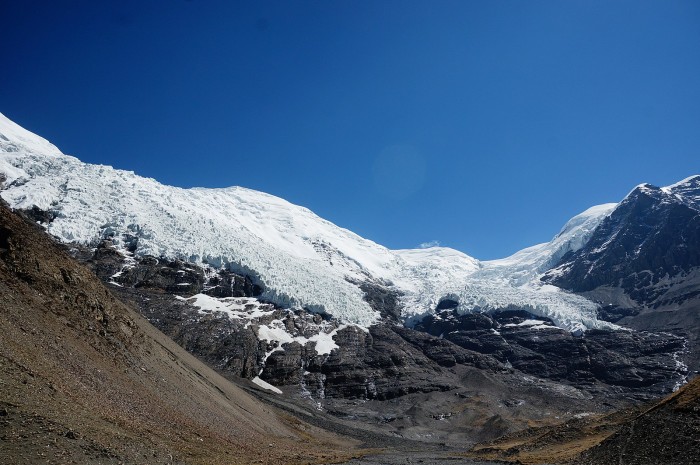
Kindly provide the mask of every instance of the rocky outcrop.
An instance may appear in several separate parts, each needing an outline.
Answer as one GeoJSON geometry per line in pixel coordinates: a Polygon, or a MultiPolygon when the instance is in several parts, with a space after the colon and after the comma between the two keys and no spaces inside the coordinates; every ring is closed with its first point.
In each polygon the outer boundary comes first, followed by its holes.
{"type": "Polygon", "coordinates": [[[700,378],[696,378],[683,389],[621,425],[617,431],[599,444],[583,453],[573,463],[580,465],[591,465],[603,463],[617,463],[623,465],[650,465],[661,464],[692,465],[700,463],[700,448],[698,444],[700,429],[700,378]]]}
{"type": "Polygon", "coordinates": [[[372,326],[366,331],[354,326],[344,327],[326,317],[301,310],[292,311],[265,304],[266,314],[250,320],[239,320],[217,312],[204,312],[174,295],[189,295],[199,292],[215,295],[254,297],[257,290],[246,277],[226,272],[211,272],[184,262],[146,257],[139,259],[129,258],[121,271],[114,272],[116,261],[126,259],[106,243],[98,247],[88,261],[104,277],[120,284],[116,291],[136,305],[151,322],[185,348],[222,372],[251,379],[257,375],[274,386],[293,386],[310,398],[318,400],[333,398],[386,400],[419,392],[439,392],[458,388],[459,384],[450,371],[457,367],[471,367],[493,373],[511,370],[535,377],[564,383],[594,393],[614,391],[619,395],[645,399],[666,393],[686,375],[676,358],[683,350],[685,340],[669,334],[622,331],[590,331],[579,337],[553,326],[550,320],[532,315],[523,309],[461,315],[453,308],[447,308],[425,318],[410,329],[398,323],[398,298],[379,283],[364,283],[368,302],[386,317],[383,323],[372,326]],[[280,345],[258,338],[259,325],[268,325],[278,320],[290,334],[308,339],[319,332],[322,324],[325,332],[336,331],[333,340],[338,348],[319,356],[314,342],[289,342],[280,345]]]}
{"type": "Polygon", "coordinates": [[[443,391],[459,387],[443,369],[456,363],[494,370],[501,365],[489,356],[475,353],[443,340],[396,325],[382,324],[373,326],[366,331],[355,326],[339,327],[334,323],[324,322],[321,316],[303,311],[294,312],[269,306],[270,314],[247,321],[233,319],[223,314],[202,312],[185,301],[173,299],[170,295],[152,290],[122,287],[114,290],[124,299],[136,305],[148,320],[186,349],[220,371],[236,377],[252,378],[258,375],[272,385],[297,387],[306,395],[314,399],[336,398],[385,400],[415,392],[443,391]],[[268,325],[275,320],[282,320],[290,334],[311,337],[321,323],[333,325],[337,331],[333,339],[338,348],[327,354],[318,355],[313,341],[302,345],[296,341],[279,345],[258,339],[256,332],[259,325],[268,325]]]}
{"type": "MultiPolygon", "coordinates": [[[[94,250],[76,246],[73,251],[77,257],[88,263],[99,277],[105,281],[124,287],[164,291],[171,294],[187,296],[200,293],[204,293],[213,297],[255,297],[262,293],[262,287],[254,283],[249,277],[240,275],[224,269],[214,270],[197,266],[181,260],[149,256],[134,258],[133,251],[118,249],[110,239],[103,239],[94,250]]],[[[128,238],[121,241],[128,241],[128,238]]]]}
{"type": "Polygon", "coordinates": [[[700,370],[700,201],[700,177],[695,176],[673,186],[660,188],[647,184],[641,185],[634,189],[597,228],[588,243],[578,251],[565,255],[559,264],[543,276],[544,281],[574,292],[578,292],[600,304],[599,317],[634,329],[656,333],[669,332],[688,340],[688,345],[680,360],[692,370],[700,370]]]}
{"type": "Polygon", "coordinates": [[[642,399],[668,392],[686,373],[685,369],[677,364],[676,356],[684,350],[685,339],[668,334],[625,331],[591,330],[579,337],[555,327],[550,321],[522,311],[500,311],[489,314],[459,314],[455,311],[443,311],[426,318],[414,328],[451,342],[460,347],[482,354],[488,354],[500,362],[528,374],[541,378],[567,382],[582,388],[593,388],[600,384],[629,389],[642,399]]]}
{"type": "Polygon", "coordinates": [[[602,286],[619,287],[635,302],[640,305],[652,304],[671,287],[665,282],[670,277],[689,273],[700,265],[700,212],[695,206],[676,198],[673,194],[651,185],[646,184],[638,187],[602,222],[586,245],[577,251],[564,256],[557,267],[545,274],[543,280],[572,291],[579,292],[591,291],[602,286]]]}

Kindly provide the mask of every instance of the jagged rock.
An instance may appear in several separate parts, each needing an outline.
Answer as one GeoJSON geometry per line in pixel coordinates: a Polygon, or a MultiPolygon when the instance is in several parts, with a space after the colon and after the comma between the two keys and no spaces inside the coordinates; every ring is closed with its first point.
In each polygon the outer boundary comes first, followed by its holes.
{"type": "Polygon", "coordinates": [[[597,228],[586,245],[577,251],[564,256],[558,265],[543,276],[544,281],[574,292],[578,292],[602,304],[598,313],[600,318],[636,329],[654,332],[670,332],[688,340],[687,350],[679,357],[693,370],[700,370],[700,253],[700,177],[696,176],[668,188],[660,188],[647,184],[641,185],[634,189],[597,228]]]}
{"type": "Polygon", "coordinates": [[[376,312],[377,310],[384,319],[394,321],[399,321],[401,317],[401,307],[399,303],[399,296],[395,291],[391,291],[381,284],[370,282],[357,283],[365,295],[365,299],[376,312]]]}
{"type": "Polygon", "coordinates": [[[368,334],[354,327],[340,332],[337,341],[340,349],[331,353],[322,366],[322,371],[326,378],[326,396],[351,397],[385,400],[415,392],[429,392],[439,390],[446,390],[456,387],[448,382],[441,375],[441,368],[434,366],[418,347],[408,342],[396,331],[399,327],[381,324],[370,327],[368,334]]]}
{"type": "Polygon", "coordinates": [[[241,276],[225,270],[221,270],[214,276],[209,277],[206,290],[206,294],[216,297],[254,297],[259,296],[262,292],[262,287],[256,284],[247,276],[241,276]]]}
{"type": "Polygon", "coordinates": [[[577,251],[564,256],[558,266],[544,276],[543,280],[572,291],[581,292],[591,291],[601,286],[621,287],[631,299],[640,304],[650,304],[669,289],[660,284],[665,277],[686,273],[700,265],[700,216],[696,206],[675,199],[668,193],[657,187],[646,184],[638,187],[602,222],[586,245],[577,251]]]}
{"type": "Polygon", "coordinates": [[[24,215],[33,221],[42,224],[47,224],[52,222],[56,215],[53,212],[41,209],[36,206],[31,206],[33,207],[24,211],[24,215]]]}
{"type": "Polygon", "coordinates": [[[202,312],[183,301],[174,299],[171,295],[190,295],[202,292],[217,297],[253,297],[261,291],[250,278],[222,270],[215,272],[182,261],[151,257],[128,257],[107,240],[100,243],[88,261],[103,279],[119,282],[118,292],[135,303],[153,324],[189,351],[224,373],[251,379],[257,375],[274,386],[298,386],[312,398],[391,399],[413,393],[451,390],[460,386],[449,371],[458,367],[472,367],[493,373],[511,370],[597,392],[611,388],[622,389],[635,397],[646,398],[666,392],[679,381],[681,374],[674,358],[683,348],[683,340],[674,336],[620,331],[589,331],[582,338],[554,327],[551,320],[517,309],[484,313],[459,314],[454,306],[443,302],[443,308],[407,329],[399,323],[400,309],[399,297],[380,282],[358,283],[371,306],[385,317],[382,323],[373,326],[366,332],[352,326],[338,330],[333,341],[340,347],[329,354],[318,355],[312,343],[286,343],[279,347],[257,338],[257,325],[277,320],[282,321],[288,333],[310,338],[325,318],[303,310],[294,312],[268,306],[275,311],[250,325],[222,314],[202,312]]]}
{"type": "MultiPolygon", "coordinates": [[[[590,330],[580,337],[552,326],[549,320],[521,311],[495,312],[491,314],[470,314],[460,315],[455,311],[444,311],[426,318],[414,328],[438,336],[462,348],[481,354],[491,355],[497,360],[523,372],[541,378],[568,382],[583,388],[595,382],[636,390],[636,396],[648,397],[666,392],[677,382],[681,373],[674,357],[683,350],[685,339],[671,335],[640,332],[601,330],[590,330]],[[523,325],[528,322],[540,321],[539,325],[523,325]]],[[[438,359],[442,363],[451,364],[449,357],[438,359]]]]}

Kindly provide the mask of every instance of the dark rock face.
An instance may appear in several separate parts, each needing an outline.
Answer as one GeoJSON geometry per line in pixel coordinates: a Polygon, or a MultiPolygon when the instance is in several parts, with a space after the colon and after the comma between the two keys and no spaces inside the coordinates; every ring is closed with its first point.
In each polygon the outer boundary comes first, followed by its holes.
{"type": "Polygon", "coordinates": [[[259,325],[267,325],[274,320],[281,320],[291,334],[312,337],[316,325],[333,323],[324,322],[321,316],[303,311],[291,311],[268,306],[269,314],[254,320],[250,325],[222,314],[200,312],[185,301],[173,300],[171,296],[158,291],[132,288],[116,288],[122,298],[134,304],[150,322],[190,352],[196,355],[221,372],[249,379],[258,376],[276,386],[298,386],[308,397],[319,400],[330,398],[365,399],[385,400],[416,392],[444,391],[458,387],[442,367],[453,366],[457,361],[462,364],[495,370],[501,365],[490,357],[472,352],[445,341],[400,326],[381,324],[372,327],[366,332],[356,327],[339,328],[333,340],[339,346],[329,354],[318,355],[313,341],[303,345],[297,342],[286,343],[281,346],[258,340],[256,330],[259,325]],[[448,357],[450,361],[438,365],[434,362],[448,357]]]}
{"type": "Polygon", "coordinates": [[[32,207],[32,208],[25,211],[25,216],[38,223],[43,224],[47,224],[53,221],[55,217],[54,214],[50,211],[43,210],[35,206],[32,207]]]}
{"type": "Polygon", "coordinates": [[[648,184],[637,186],[600,225],[587,244],[578,251],[565,255],[557,267],[544,274],[543,281],[583,295],[600,303],[599,318],[640,330],[655,332],[669,332],[687,339],[689,343],[686,352],[681,358],[688,364],[691,371],[700,369],[700,177],[694,177],[677,185],[662,189],[648,184]]]}
{"type": "Polygon", "coordinates": [[[299,345],[286,344],[284,352],[276,352],[268,360],[264,373],[268,380],[279,385],[299,383],[312,397],[318,399],[335,398],[387,400],[414,392],[430,392],[455,388],[441,374],[439,367],[431,367],[428,359],[418,350],[385,325],[378,325],[365,332],[355,327],[350,327],[340,330],[335,339],[339,347],[327,356],[312,356],[299,345]]]}
{"type": "Polygon", "coordinates": [[[356,327],[341,327],[334,321],[303,310],[291,311],[264,304],[265,315],[249,320],[237,320],[222,313],[201,311],[184,300],[172,297],[205,293],[214,297],[255,297],[261,291],[249,278],[226,271],[212,272],[181,261],[150,257],[135,259],[118,252],[109,241],[103,241],[86,260],[104,280],[119,284],[115,291],[131,302],[158,328],[188,350],[222,372],[250,379],[257,376],[276,386],[297,386],[304,395],[316,400],[337,399],[389,400],[415,393],[442,392],[459,388],[460,382],[454,378],[454,369],[478,369],[488,373],[513,372],[563,383],[595,393],[615,391],[616,395],[646,399],[669,391],[684,374],[674,358],[683,348],[684,340],[675,336],[641,332],[611,331],[589,331],[581,338],[554,327],[550,320],[535,316],[522,309],[460,315],[449,301],[441,302],[442,309],[408,329],[400,323],[399,298],[380,283],[359,283],[370,305],[384,316],[384,322],[364,331],[356,327]],[[313,342],[289,342],[280,346],[257,338],[258,326],[280,321],[289,334],[310,338],[323,327],[325,332],[337,330],[333,340],[338,347],[327,354],[318,355],[313,342]]]}
{"type": "Polygon", "coordinates": [[[558,266],[543,277],[544,281],[575,292],[591,291],[601,286],[619,287],[632,299],[640,304],[652,304],[670,288],[662,282],[667,277],[689,272],[700,265],[700,212],[693,204],[679,200],[673,195],[653,186],[644,185],[635,189],[596,230],[590,240],[582,249],[564,256],[558,266]]]}
{"type": "Polygon", "coordinates": [[[641,310],[634,308],[627,308],[621,307],[617,305],[608,304],[600,307],[597,312],[598,318],[604,321],[616,323],[624,318],[629,317],[633,317],[639,314],[641,310]]]}
{"type": "Polygon", "coordinates": [[[400,297],[395,293],[390,291],[385,287],[378,283],[366,281],[367,282],[355,283],[365,294],[365,299],[374,310],[379,312],[383,319],[387,320],[400,321],[401,317],[401,307],[398,298],[400,297]]]}
{"type": "Polygon", "coordinates": [[[85,250],[77,252],[83,260],[88,262],[102,280],[126,287],[160,290],[177,295],[191,295],[201,293],[220,298],[229,297],[253,297],[261,294],[262,288],[246,276],[242,276],[224,269],[206,274],[203,269],[192,264],[176,259],[159,258],[148,256],[140,258],[137,262],[131,257],[119,251],[110,239],[105,239],[99,243],[92,254],[85,250]]]}
{"type": "Polygon", "coordinates": [[[206,290],[206,293],[214,297],[255,297],[260,295],[263,291],[262,287],[256,284],[247,276],[242,276],[228,271],[220,270],[217,275],[209,277],[206,290]]]}
{"type": "Polygon", "coordinates": [[[497,311],[491,314],[459,314],[455,311],[442,311],[426,318],[414,328],[447,340],[464,349],[493,356],[497,361],[509,365],[522,372],[542,378],[565,382],[581,387],[603,384],[640,391],[635,394],[643,398],[649,394],[658,395],[669,391],[685,372],[678,367],[674,357],[684,350],[685,339],[667,334],[624,331],[592,330],[579,337],[553,326],[551,321],[522,311],[497,311]]]}
{"type": "Polygon", "coordinates": [[[356,328],[349,328],[337,342],[340,349],[331,353],[321,369],[326,381],[326,395],[340,397],[386,400],[416,392],[444,391],[456,387],[447,380],[440,367],[432,366],[429,359],[418,347],[401,337],[397,326],[383,325],[374,325],[367,333],[356,328]]]}
{"type": "Polygon", "coordinates": [[[173,302],[170,298],[152,293],[149,301],[141,302],[142,313],[157,327],[189,352],[196,355],[218,370],[234,373],[241,377],[252,378],[258,374],[265,347],[259,342],[252,328],[244,328],[234,320],[203,314],[181,302],[173,302]]]}

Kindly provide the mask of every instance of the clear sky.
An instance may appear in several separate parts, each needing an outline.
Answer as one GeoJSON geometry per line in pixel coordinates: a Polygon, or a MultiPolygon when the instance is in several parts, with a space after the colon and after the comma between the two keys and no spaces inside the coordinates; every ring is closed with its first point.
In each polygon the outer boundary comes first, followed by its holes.
{"type": "Polygon", "coordinates": [[[219,187],[239,185],[271,193],[311,209],[321,216],[391,248],[409,248],[435,240],[481,259],[500,258],[524,247],[549,240],[570,217],[592,205],[619,200],[639,182],[666,185],[700,172],[700,2],[663,0],[443,1],[264,1],[165,0],[137,1],[0,0],[0,112],[84,161],[112,165],[173,185],[219,187]]]}

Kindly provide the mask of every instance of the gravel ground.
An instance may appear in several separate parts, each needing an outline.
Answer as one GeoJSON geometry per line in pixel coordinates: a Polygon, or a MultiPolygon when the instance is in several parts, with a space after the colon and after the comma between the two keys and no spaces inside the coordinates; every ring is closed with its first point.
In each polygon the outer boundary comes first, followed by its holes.
{"type": "Polygon", "coordinates": [[[412,464],[435,465],[449,465],[454,464],[477,465],[496,465],[496,462],[486,462],[454,456],[449,453],[413,451],[388,451],[382,454],[366,456],[360,459],[355,459],[345,463],[348,465],[400,465],[412,464]]]}

